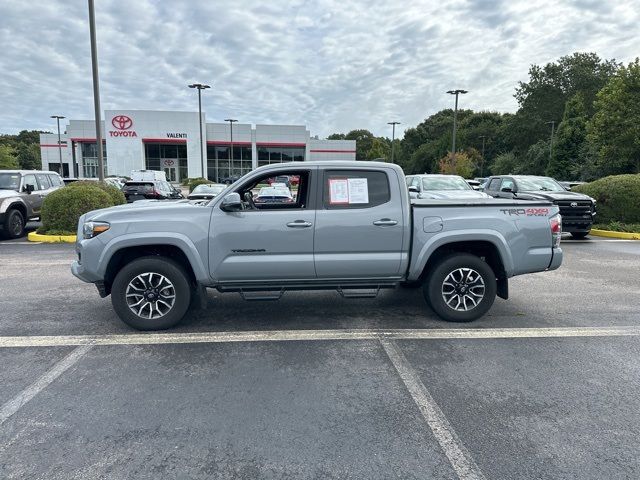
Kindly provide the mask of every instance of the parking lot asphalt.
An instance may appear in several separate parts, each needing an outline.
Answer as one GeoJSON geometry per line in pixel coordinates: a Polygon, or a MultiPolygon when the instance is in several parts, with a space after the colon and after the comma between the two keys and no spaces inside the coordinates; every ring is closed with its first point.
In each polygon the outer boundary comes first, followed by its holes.
{"type": "Polygon", "coordinates": [[[469,325],[440,322],[424,303],[419,288],[384,291],[375,299],[343,299],[335,292],[288,293],[278,302],[244,302],[236,295],[209,291],[209,310],[192,310],[183,324],[169,332],[149,335],[133,331],[117,320],[108,298],[100,300],[94,287],[77,281],[69,272],[74,246],[33,244],[22,241],[0,242],[0,449],[0,478],[464,478],[640,478],[640,413],[640,242],[593,239],[563,242],[565,261],[560,270],[512,278],[509,301],[498,300],[487,316],[469,325]]]}

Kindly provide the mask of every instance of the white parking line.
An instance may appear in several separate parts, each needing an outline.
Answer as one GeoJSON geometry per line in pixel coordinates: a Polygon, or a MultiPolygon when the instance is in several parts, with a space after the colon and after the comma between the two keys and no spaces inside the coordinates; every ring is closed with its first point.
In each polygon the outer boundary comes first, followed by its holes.
{"type": "Polygon", "coordinates": [[[640,326],[614,326],[610,327],[592,327],[516,328],[402,329],[356,329],[253,331],[182,333],[146,333],[87,335],[21,336],[0,336],[0,347],[36,347],[98,345],[141,345],[248,342],[346,340],[376,340],[382,338],[399,340],[460,339],[536,338],[581,337],[640,336],[640,326]]]}
{"type": "Polygon", "coordinates": [[[481,480],[486,478],[460,440],[455,431],[440,408],[419,378],[417,374],[404,355],[393,341],[382,339],[380,341],[385,351],[419,409],[421,413],[459,478],[463,480],[481,480]]]}
{"type": "Polygon", "coordinates": [[[27,403],[68,369],[80,360],[92,347],[92,345],[82,345],[74,350],[57,363],[49,370],[37,380],[13,398],[5,403],[0,409],[0,425],[1,425],[27,403]]]}

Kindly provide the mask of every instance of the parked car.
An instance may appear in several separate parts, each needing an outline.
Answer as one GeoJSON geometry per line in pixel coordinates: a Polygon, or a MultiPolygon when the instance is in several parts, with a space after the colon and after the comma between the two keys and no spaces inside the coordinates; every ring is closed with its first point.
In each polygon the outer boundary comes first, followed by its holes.
{"type": "Polygon", "coordinates": [[[178,190],[166,181],[131,181],[126,182],[122,190],[128,203],[131,203],[140,200],[171,200],[184,198],[180,191],[178,190]]]}
{"type": "Polygon", "coordinates": [[[282,176],[278,176],[271,178],[267,179],[267,183],[271,186],[274,186],[274,184],[284,184],[287,188],[291,188],[292,184],[291,179],[289,176],[285,176],[281,175],[282,176]]]}
{"type": "Polygon", "coordinates": [[[425,174],[406,176],[407,184],[411,198],[424,199],[455,199],[478,198],[489,198],[489,196],[481,192],[475,191],[463,177],[455,175],[425,174]]]}
{"type": "Polygon", "coordinates": [[[0,229],[3,236],[10,238],[18,238],[24,235],[26,222],[39,217],[44,198],[50,193],[64,186],[63,180],[58,173],[50,171],[20,170],[2,170],[0,174],[0,229]]]}
{"type": "MultiPolygon", "coordinates": [[[[557,269],[563,260],[560,245],[561,221],[557,207],[545,199],[537,202],[473,198],[461,200],[410,200],[402,169],[394,163],[327,161],[274,164],[258,168],[209,203],[167,202],[150,208],[142,203],[97,210],[79,217],[77,256],[71,267],[72,273],[81,280],[95,284],[101,296],[111,295],[112,306],[121,319],[134,328],[144,330],[165,329],[179,324],[195,297],[205,306],[207,286],[222,292],[238,292],[246,299],[278,300],[286,290],[337,290],[344,296],[375,296],[381,288],[394,288],[401,282],[419,283],[426,301],[441,319],[465,323],[481,317],[491,308],[496,296],[508,298],[508,278],[518,275],[557,269]],[[272,176],[299,174],[298,194],[292,203],[260,205],[252,201],[251,191],[272,176]]],[[[535,299],[535,292],[527,292],[526,300],[535,299]]]]}
{"type": "Polygon", "coordinates": [[[68,177],[62,179],[65,185],[70,185],[68,184],[74,183],[78,181],[96,181],[97,183],[98,179],[96,178],[80,178],[72,177],[68,177]]]}
{"type": "Polygon", "coordinates": [[[284,187],[277,187],[272,186],[261,188],[258,195],[254,200],[256,204],[262,204],[271,203],[275,204],[282,203],[293,203],[294,201],[293,196],[289,188],[284,187]]]}
{"type": "Polygon", "coordinates": [[[465,180],[472,188],[472,189],[477,191],[480,190],[481,183],[478,181],[477,180],[465,179],[465,180]]]}
{"type": "Polygon", "coordinates": [[[227,185],[217,184],[200,184],[195,187],[194,190],[186,197],[190,200],[209,200],[215,197],[227,188],[227,185]]]}
{"type": "Polygon", "coordinates": [[[596,215],[596,200],[584,194],[568,191],[554,179],[548,177],[517,175],[507,175],[503,176],[491,176],[488,184],[485,188],[485,192],[497,198],[529,200],[549,200],[559,207],[562,218],[563,231],[569,232],[575,238],[584,238],[590,231],[596,215]]]}

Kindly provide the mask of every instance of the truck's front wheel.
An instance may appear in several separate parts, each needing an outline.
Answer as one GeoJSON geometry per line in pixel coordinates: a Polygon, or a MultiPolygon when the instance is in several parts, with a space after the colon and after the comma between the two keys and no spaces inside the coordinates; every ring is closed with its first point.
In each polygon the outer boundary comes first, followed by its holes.
{"type": "Polygon", "coordinates": [[[181,266],[169,258],[154,256],[140,258],[131,262],[121,269],[116,276],[112,285],[111,294],[113,308],[121,319],[130,326],[139,330],[158,330],[170,328],[178,324],[182,319],[190,305],[191,293],[188,278],[181,266]]]}
{"type": "Polygon", "coordinates": [[[433,269],[423,287],[423,292],[426,300],[438,316],[444,320],[454,322],[470,322],[483,316],[491,307],[496,297],[497,285],[495,274],[489,265],[477,256],[464,253],[456,253],[443,258],[433,269]]]}

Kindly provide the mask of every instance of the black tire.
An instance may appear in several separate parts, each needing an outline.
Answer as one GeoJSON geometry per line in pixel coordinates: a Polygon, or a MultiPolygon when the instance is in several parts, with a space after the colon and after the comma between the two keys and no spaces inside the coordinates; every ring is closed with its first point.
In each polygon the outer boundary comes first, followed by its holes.
{"type": "Polygon", "coordinates": [[[19,238],[25,235],[25,219],[23,215],[19,210],[15,209],[10,209],[6,214],[5,221],[3,227],[3,233],[6,238],[13,239],[19,238]]]}
{"type": "MultiPolygon", "coordinates": [[[[463,253],[456,253],[445,257],[434,267],[423,287],[423,293],[428,304],[441,319],[451,322],[471,322],[483,316],[491,307],[495,299],[497,290],[497,282],[495,274],[489,265],[478,257],[474,255],[463,253]],[[458,278],[458,274],[462,275],[463,269],[471,269],[477,276],[459,277],[462,280],[459,285],[451,289],[449,299],[456,301],[455,307],[448,305],[445,300],[443,290],[443,285],[446,279],[451,280],[450,274],[454,278],[458,278]],[[464,301],[463,305],[467,305],[467,299],[477,299],[480,292],[484,293],[476,305],[466,310],[457,310],[461,299],[464,301]],[[465,280],[478,278],[482,280],[484,288],[480,285],[480,280],[473,283],[466,283],[465,280]],[[461,289],[462,297],[454,292],[456,288],[461,289]]],[[[472,306],[472,300],[468,301],[472,306]]]]}
{"type": "Polygon", "coordinates": [[[571,235],[573,239],[583,239],[591,232],[571,232],[571,235]]]}
{"type": "MultiPolygon", "coordinates": [[[[112,305],[121,320],[133,328],[139,330],[161,330],[170,328],[180,323],[191,304],[191,288],[189,279],[183,268],[176,262],[166,257],[154,256],[147,256],[135,260],[123,267],[116,276],[111,289],[112,305]],[[147,309],[143,310],[144,317],[133,312],[127,300],[127,290],[130,284],[137,277],[149,273],[154,274],[153,279],[156,274],[164,276],[171,284],[175,297],[174,302],[168,310],[161,316],[157,318],[147,318],[146,313],[149,309],[152,315],[156,309],[160,313],[158,303],[161,299],[158,290],[149,294],[155,294],[156,302],[143,299],[143,303],[153,304],[147,309]]],[[[131,302],[136,300],[135,296],[131,302]]]]}

